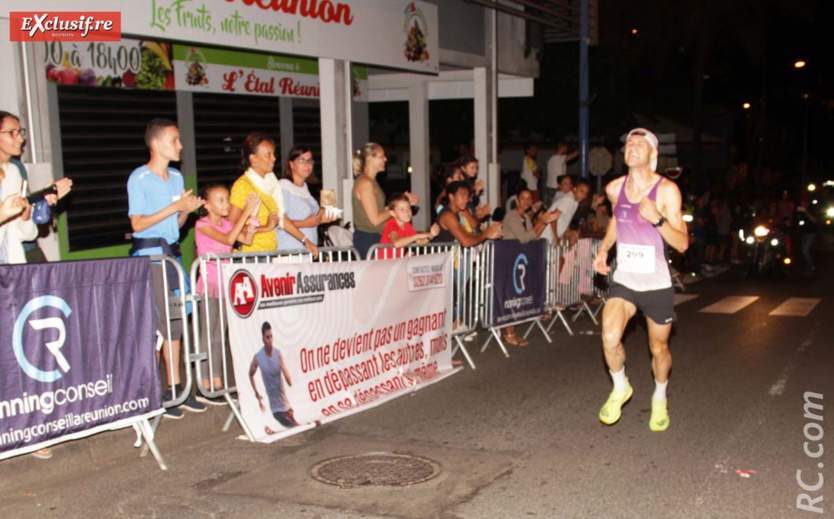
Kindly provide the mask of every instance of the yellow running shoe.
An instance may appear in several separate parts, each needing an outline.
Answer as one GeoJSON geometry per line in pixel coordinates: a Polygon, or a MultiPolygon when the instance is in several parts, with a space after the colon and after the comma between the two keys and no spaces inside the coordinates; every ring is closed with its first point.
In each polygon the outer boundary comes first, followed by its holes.
{"type": "Polygon", "coordinates": [[[652,409],[649,426],[652,431],[658,432],[665,431],[668,427],[670,423],[670,418],[667,409],[667,400],[659,401],[652,399],[652,409]]]}
{"type": "Polygon", "coordinates": [[[608,399],[601,409],[599,414],[599,418],[601,422],[607,425],[612,425],[620,419],[622,406],[632,397],[633,391],[632,387],[626,378],[627,386],[625,390],[612,390],[608,399]]]}

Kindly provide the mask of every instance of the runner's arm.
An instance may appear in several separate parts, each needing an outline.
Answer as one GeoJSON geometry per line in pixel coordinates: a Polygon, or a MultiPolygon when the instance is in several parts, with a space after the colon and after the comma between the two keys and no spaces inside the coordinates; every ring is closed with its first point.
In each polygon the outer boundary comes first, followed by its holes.
{"type": "Polygon", "coordinates": [[[663,182],[658,193],[658,210],[661,216],[665,218],[667,222],[657,228],[665,242],[681,253],[685,252],[689,245],[689,237],[686,226],[682,216],[682,200],[680,192],[676,184],[672,182],[663,182]]]}

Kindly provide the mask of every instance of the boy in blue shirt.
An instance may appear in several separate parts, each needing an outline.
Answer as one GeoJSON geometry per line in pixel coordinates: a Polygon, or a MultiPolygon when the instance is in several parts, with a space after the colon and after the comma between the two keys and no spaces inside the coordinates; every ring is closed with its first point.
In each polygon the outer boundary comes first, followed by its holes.
{"type": "MultiPolygon", "coordinates": [[[[180,228],[185,224],[190,213],[203,205],[203,199],[193,195],[191,190],[184,190],[183,175],[176,169],[169,167],[170,162],[179,162],[182,148],[179,130],[173,121],[165,119],[152,119],[145,130],[145,141],[150,151],[150,160],[132,172],[128,181],[129,214],[133,237],[132,256],[168,254],[180,259],[179,240],[180,228]]],[[[166,323],[165,281],[163,276],[167,277],[169,295],[173,290],[180,289],[174,270],[166,271],[162,265],[153,264],[152,269],[158,333],[163,339],[161,347],[170,384],[180,387],[180,340],[183,328],[183,321],[173,317],[166,323]]],[[[190,395],[181,406],[192,412],[204,412],[207,408],[190,395]]],[[[176,419],[182,418],[183,412],[176,408],[168,408],[164,417],[176,419]]],[[[169,389],[164,396],[164,400],[171,400],[172,396],[169,389]]]]}

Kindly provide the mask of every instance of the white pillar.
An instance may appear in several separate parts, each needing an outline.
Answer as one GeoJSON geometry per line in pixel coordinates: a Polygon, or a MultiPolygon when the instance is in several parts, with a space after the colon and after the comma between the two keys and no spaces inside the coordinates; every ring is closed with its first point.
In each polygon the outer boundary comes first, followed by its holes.
{"type": "Polygon", "coordinates": [[[351,152],[347,144],[347,124],[350,99],[346,97],[350,77],[344,61],[324,58],[319,58],[320,102],[322,159],[322,181],[324,189],[334,190],[345,211],[345,219],[351,219],[350,208],[350,193],[348,189],[343,189],[343,179],[352,179],[352,165],[349,160],[351,152]]]}
{"type": "Polygon", "coordinates": [[[410,178],[410,191],[420,196],[420,211],[414,218],[413,224],[416,229],[425,230],[430,226],[430,214],[432,207],[432,200],[430,200],[430,174],[429,115],[427,84],[423,81],[419,81],[409,87],[409,123],[410,145],[410,164],[412,171],[410,178]]]}
{"type": "Polygon", "coordinates": [[[494,208],[499,205],[500,191],[500,170],[492,164],[498,159],[494,156],[492,141],[493,124],[492,110],[493,104],[491,98],[493,94],[491,90],[490,69],[486,67],[476,67],[473,71],[474,101],[474,128],[475,156],[479,161],[480,177],[486,180],[485,194],[487,202],[494,208]]]}

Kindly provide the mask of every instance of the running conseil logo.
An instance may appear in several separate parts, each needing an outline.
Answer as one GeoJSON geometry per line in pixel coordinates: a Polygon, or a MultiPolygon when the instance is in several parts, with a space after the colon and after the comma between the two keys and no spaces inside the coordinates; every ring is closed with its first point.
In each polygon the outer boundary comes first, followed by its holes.
{"type": "Polygon", "coordinates": [[[48,307],[59,309],[65,318],[70,316],[72,310],[65,300],[59,297],[50,295],[35,298],[29,301],[23,308],[14,325],[13,336],[13,350],[16,360],[26,375],[41,382],[53,382],[61,378],[69,371],[71,366],[61,351],[66,339],[66,327],[63,319],[59,317],[51,317],[29,320],[30,316],[37,310],[48,307]],[[27,324],[35,330],[41,331],[49,329],[57,330],[57,339],[42,344],[54,358],[59,368],[49,371],[45,371],[31,363],[24,350],[23,341],[24,332],[27,324]]]}
{"type": "Polygon", "coordinates": [[[231,301],[233,309],[238,316],[242,318],[247,318],[252,314],[256,306],[258,296],[256,282],[254,278],[249,272],[243,270],[239,270],[233,274],[229,284],[229,297],[231,301]]]}
{"type": "Polygon", "coordinates": [[[121,41],[121,12],[10,12],[10,41],[73,41],[112,42],[121,41]]]}
{"type": "Polygon", "coordinates": [[[515,291],[519,296],[526,290],[525,281],[527,267],[529,260],[525,254],[519,254],[515,260],[513,268],[513,282],[515,291]]]}

